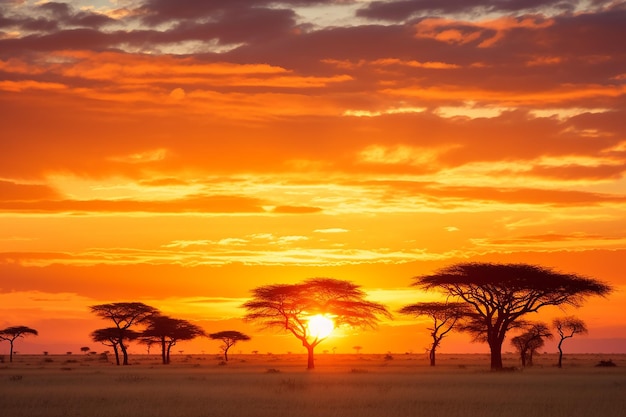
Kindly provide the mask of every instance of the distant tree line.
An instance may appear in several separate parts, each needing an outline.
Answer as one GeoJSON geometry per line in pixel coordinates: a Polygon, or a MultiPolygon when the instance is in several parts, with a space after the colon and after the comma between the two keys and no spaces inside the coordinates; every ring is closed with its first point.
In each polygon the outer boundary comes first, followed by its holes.
{"type": "MultiPolygon", "coordinates": [[[[534,323],[524,320],[526,316],[548,306],[580,306],[585,299],[591,296],[606,296],[614,290],[605,282],[575,274],[565,274],[541,266],[524,264],[470,263],[455,264],[441,269],[432,274],[413,277],[412,285],[427,291],[437,291],[445,301],[437,302],[416,302],[399,309],[400,314],[429,318],[431,343],[428,349],[430,365],[435,366],[437,350],[446,336],[454,330],[470,334],[475,341],[487,343],[490,350],[491,370],[502,370],[502,347],[509,331],[518,329],[521,333],[509,340],[520,355],[522,366],[532,366],[533,356],[553,335],[546,323],[534,323]]],[[[252,297],[240,307],[246,310],[243,320],[286,331],[300,341],[308,353],[307,368],[314,369],[314,349],[328,336],[316,334],[309,327],[309,319],[321,315],[332,318],[335,327],[374,328],[382,317],[392,318],[385,305],[367,300],[360,287],[350,282],[329,278],[312,278],[296,284],[275,284],[258,287],[252,290],[252,297]]],[[[203,336],[222,341],[221,349],[227,362],[229,349],[238,342],[250,340],[248,335],[232,330],[208,334],[200,327],[188,321],[163,315],[158,309],[139,302],[119,302],[90,306],[91,312],[113,324],[90,333],[92,340],[113,348],[117,365],[128,365],[128,342],[135,341],[149,346],[156,345],[160,347],[163,364],[170,364],[170,349],[179,342],[203,336]]],[[[562,366],[562,347],[564,340],[588,331],[584,321],[571,316],[554,320],[552,324],[560,337],[558,367],[562,366]]],[[[14,340],[27,335],[37,335],[37,331],[25,326],[13,326],[0,331],[0,340],[9,340],[12,360],[14,340]]],[[[357,353],[362,347],[354,346],[357,353]]]]}
{"type": "MultiPolygon", "coordinates": [[[[122,365],[128,365],[128,357],[127,344],[131,341],[136,341],[149,347],[156,345],[160,347],[162,364],[169,364],[171,348],[180,341],[185,341],[208,335],[201,327],[186,320],[174,318],[164,315],[157,309],[139,302],[119,302],[115,303],[90,306],[91,312],[104,319],[110,320],[115,326],[95,330],[91,335],[92,340],[103,344],[112,348],[115,354],[116,364],[120,366],[120,351],[122,355],[122,365]]],[[[237,341],[250,339],[250,337],[236,331],[226,331],[221,333],[223,337],[215,337],[211,335],[213,339],[228,337],[228,347],[224,350],[225,356],[229,348],[233,346],[237,341]]]]}

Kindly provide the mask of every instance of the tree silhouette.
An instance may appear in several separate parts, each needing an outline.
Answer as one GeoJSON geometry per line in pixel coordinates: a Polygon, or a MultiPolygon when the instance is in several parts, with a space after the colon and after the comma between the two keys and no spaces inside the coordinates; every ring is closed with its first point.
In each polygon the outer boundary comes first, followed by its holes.
{"type": "Polygon", "coordinates": [[[362,346],[356,345],[357,346],[353,346],[354,351],[355,349],[356,354],[360,354],[358,353],[362,350],[362,346]]]}
{"type": "Polygon", "coordinates": [[[530,325],[527,331],[511,339],[511,343],[520,354],[520,356],[522,367],[531,366],[533,365],[533,357],[539,348],[543,347],[545,343],[544,339],[550,339],[553,337],[548,327],[545,323],[535,323],[530,325]]]}
{"type": "Polygon", "coordinates": [[[445,336],[454,329],[460,319],[467,315],[469,311],[465,303],[455,302],[423,302],[405,306],[398,311],[402,314],[417,316],[428,316],[432,322],[432,326],[427,329],[431,331],[432,343],[428,351],[429,352],[430,366],[435,366],[436,362],[436,350],[445,336]]]}
{"type": "Polygon", "coordinates": [[[81,352],[85,353],[86,355],[90,350],[90,348],[86,346],[80,348],[81,352]]]}
{"type": "Polygon", "coordinates": [[[10,363],[13,359],[14,347],[14,343],[17,338],[24,337],[28,335],[38,335],[37,330],[31,328],[26,326],[11,326],[13,327],[8,327],[0,331],[0,340],[4,340],[9,341],[10,345],[10,363]]]}
{"type": "Polygon", "coordinates": [[[127,333],[132,326],[140,324],[144,322],[151,316],[158,313],[158,309],[139,302],[119,302],[115,303],[90,306],[91,312],[102,318],[112,320],[118,330],[117,337],[117,345],[123,353],[123,365],[128,365],[128,355],[126,347],[122,340],[132,340],[127,333]]]}
{"type": "Polygon", "coordinates": [[[491,370],[502,370],[502,345],[508,331],[519,326],[523,316],[528,313],[537,311],[544,306],[557,306],[567,304],[577,306],[588,296],[596,295],[605,296],[611,292],[612,288],[603,282],[573,274],[562,274],[537,265],[518,264],[465,263],[460,263],[442,269],[434,274],[415,277],[413,285],[426,289],[438,289],[448,296],[466,303],[472,311],[468,325],[463,328],[474,334],[476,340],[483,340],[488,343],[491,354],[491,370]]]}
{"type": "Polygon", "coordinates": [[[331,316],[335,326],[374,327],[382,316],[390,317],[389,311],[381,304],[365,300],[365,293],[356,285],[350,282],[329,278],[312,278],[297,284],[278,284],[263,286],[252,290],[253,298],[241,306],[247,310],[244,320],[257,322],[267,327],[277,327],[289,332],[297,338],[307,350],[308,356],[307,369],[314,369],[314,348],[327,337],[311,336],[308,326],[308,319],[318,314],[331,316]]]}
{"type": "Polygon", "coordinates": [[[91,337],[94,342],[98,342],[113,348],[116,360],[116,365],[120,365],[119,351],[122,347],[119,345],[124,345],[124,341],[129,341],[136,340],[140,335],[140,333],[136,331],[128,329],[122,330],[116,327],[110,327],[108,328],[98,329],[91,333],[91,337]]]}
{"type": "Polygon", "coordinates": [[[580,319],[572,316],[561,318],[557,318],[553,320],[553,325],[556,329],[560,337],[558,345],[559,355],[557,367],[562,368],[562,358],[563,356],[562,345],[565,339],[571,338],[576,334],[587,334],[588,330],[585,323],[580,319]]]}
{"type": "Polygon", "coordinates": [[[209,334],[209,338],[216,340],[221,340],[222,342],[221,348],[224,354],[224,360],[228,363],[228,350],[238,342],[241,341],[247,341],[251,339],[250,336],[244,334],[240,332],[231,330],[229,331],[223,331],[215,333],[209,334]]]}
{"type": "Polygon", "coordinates": [[[185,340],[190,340],[200,336],[206,336],[204,330],[198,326],[185,320],[172,318],[167,316],[157,314],[149,317],[146,320],[147,327],[141,334],[139,338],[140,342],[148,345],[157,344],[161,345],[162,364],[170,364],[170,353],[171,349],[178,341],[185,340]]]}

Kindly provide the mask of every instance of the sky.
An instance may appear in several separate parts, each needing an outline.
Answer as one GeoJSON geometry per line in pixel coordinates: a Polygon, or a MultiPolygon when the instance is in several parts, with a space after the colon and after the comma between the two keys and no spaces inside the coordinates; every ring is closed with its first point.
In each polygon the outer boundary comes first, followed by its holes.
{"type": "MultiPolygon", "coordinates": [[[[235,348],[244,352],[305,352],[294,337],[242,322],[242,305],[255,287],[322,276],[352,281],[394,313],[404,305],[438,298],[411,287],[412,278],[460,262],[524,262],[604,280],[616,289],[607,299],[589,299],[581,309],[545,309],[531,319],[548,321],[557,316],[575,315],[586,321],[590,334],[567,342],[571,352],[626,353],[626,52],[626,2],[589,0],[390,0],[287,0],[134,0],[62,1],[0,0],[0,328],[22,324],[39,330],[39,336],[16,341],[16,351],[27,353],[78,351],[84,345],[97,352],[107,349],[90,341],[89,332],[111,325],[89,313],[89,305],[140,300],[174,317],[193,321],[209,332],[239,329],[253,338],[235,348]]],[[[428,343],[427,320],[396,315],[373,331],[339,330],[317,349],[351,353],[358,344],[363,352],[423,352],[428,343]]],[[[468,335],[453,335],[442,343],[441,352],[487,352],[486,345],[470,343],[468,335]]],[[[186,352],[218,352],[218,343],[205,339],[179,345],[186,352]]]]}

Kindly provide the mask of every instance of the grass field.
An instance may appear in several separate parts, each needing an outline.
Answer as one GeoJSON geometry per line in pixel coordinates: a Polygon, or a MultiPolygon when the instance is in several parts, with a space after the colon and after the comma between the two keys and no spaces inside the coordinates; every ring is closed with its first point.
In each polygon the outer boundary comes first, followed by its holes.
{"type": "MultiPolygon", "coordinates": [[[[228,365],[223,365],[219,357],[212,355],[174,356],[172,365],[162,366],[156,356],[131,356],[131,366],[117,367],[94,356],[65,355],[53,356],[17,356],[12,363],[0,363],[0,410],[4,417],[215,417],[222,416],[281,417],[338,416],[344,417],[405,416],[457,417],[461,416],[536,417],[618,417],[626,416],[626,355],[567,355],[562,369],[555,368],[556,356],[545,354],[536,359],[534,368],[495,373],[490,373],[488,355],[440,355],[438,367],[430,368],[424,356],[411,355],[351,355],[319,354],[315,371],[305,371],[306,359],[303,355],[234,355],[228,365]],[[617,367],[595,367],[599,361],[610,359],[617,367]]],[[[517,366],[515,356],[507,355],[504,366],[517,366]]]]}

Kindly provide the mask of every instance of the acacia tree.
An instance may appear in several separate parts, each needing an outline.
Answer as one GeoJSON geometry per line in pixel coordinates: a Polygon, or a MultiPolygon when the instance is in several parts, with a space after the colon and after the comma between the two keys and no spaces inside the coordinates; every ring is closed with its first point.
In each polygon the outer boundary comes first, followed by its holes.
{"type": "Polygon", "coordinates": [[[37,330],[31,328],[26,326],[11,326],[13,327],[8,327],[0,331],[0,340],[4,340],[9,341],[10,345],[10,363],[13,359],[14,346],[14,342],[17,338],[24,337],[28,335],[38,335],[37,330]]]}
{"type": "Polygon", "coordinates": [[[472,312],[470,324],[464,328],[489,344],[491,355],[491,370],[502,370],[502,345],[509,330],[519,326],[525,314],[536,311],[545,306],[571,305],[579,306],[586,297],[596,295],[605,296],[613,290],[610,286],[600,281],[574,274],[559,273],[547,268],[534,265],[521,264],[460,263],[442,269],[433,274],[415,277],[413,285],[426,289],[437,289],[456,300],[467,303],[472,312]]]}
{"type": "Polygon", "coordinates": [[[562,358],[563,356],[562,345],[565,339],[571,338],[576,334],[587,334],[588,330],[585,323],[580,319],[572,316],[561,318],[557,318],[553,320],[553,325],[557,331],[560,337],[558,345],[559,355],[557,367],[562,368],[562,358]]]}
{"type": "Polygon", "coordinates": [[[117,345],[122,352],[123,358],[123,365],[128,365],[128,355],[126,345],[122,342],[125,340],[131,340],[128,333],[131,327],[137,325],[144,323],[149,317],[158,313],[158,309],[139,302],[120,302],[114,303],[90,306],[91,312],[102,318],[112,320],[118,330],[117,335],[117,345]]]}
{"type": "Polygon", "coordinates": [[[221,340],[222,342],[221,348],[224,354],[224,358],[225,362],[228,362],[228,350],[238,342],[241,341],[247,341],[251,339],[250,336],[237,331],[228,330],[230,331],[223,331],[215,333],[209,334],[209,337],[214,340],[221,340]]]}
{"type": "Polygon", "coordinates": [[[247,311],[244,320],[257,322],[267,327],[274,327],[281,328],[295,336],[307,350],[308,356],[307,369],[314,369],[314,348],[328,336],[312,335],[308,327],[308,319],[319,314],[326,315],[333,318],[334,326],[375,327],[381,317],[390,317],[388,310],[381,304],[365,300],[365,293],[356,285],[350,282],[331,278],[312,278],[297,284],[276,284],[259,287],[252,290],[253,298],[242,305],[247,311]]]}
{"type": "Polygon", "coordinates": [[[533,357],[539,348],[543,347],[545,343],[544,339],[550,339],[553,337],[548,327],[545,323],[535,323],[529,326],[527,331],[511,339],[511,343],[517,350],[520,354],[520,358],[522,367],[531,366],[533,365],[533,357]]]}
{"type": "Polygon", "coordinates": [[[467,315],[468,311],[467,307],[465,303],[455,302],[423,302],[405,306],[398,311],[402,314],[417,316],[428,316],[431,320],[433,326],[426,328],[431,331],[432,343],[428,349],[430,362],[430,366],[435,366],[436,362],[436,350],[445,336],[454,329],[460,319],[467,315]]]}
{"type": "Polygon", "coordinates": [[[146,321],[148,327],[141,333],[139,338],[140,342],[148,345],[159,344],[161,348],[162,364],[170,364],[170,353],[171,349],[178,341],[187,340],[191,340],[197,337],[206,335],[202,328],[185,320],[173,318],[159,314],[150,316],[146,321]]]}
{"type": "Polygon", "coordinates": [[[99,342],[106,346],[113,348],[116,360],[116,365],[120,366],[120,359],[119,355],[120,345],[124,345],[124,341],[130,341],[135,340],[140,336],[139,332],[133,330],[127,329],[123,331],[116,327],[110,327],[108,328],[98,329],[91,333],[91,337],[94,342],[99,342]]]}

